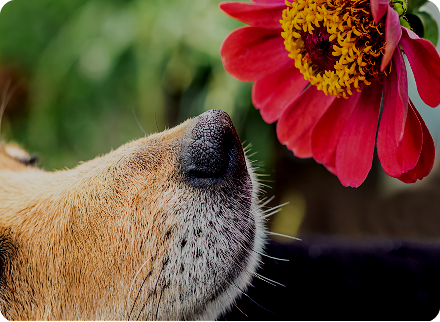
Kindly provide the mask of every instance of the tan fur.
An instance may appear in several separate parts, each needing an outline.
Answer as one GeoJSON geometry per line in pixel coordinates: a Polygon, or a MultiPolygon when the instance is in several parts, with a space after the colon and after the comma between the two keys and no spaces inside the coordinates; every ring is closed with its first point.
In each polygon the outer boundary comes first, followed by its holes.
{"type": "MultiPolygon", "coordinates": [[[[181,147],[195,123],[195,119],[187,121],[176,128],[129,143],[106,155],[82,164],[71,170],[48,172],[21,164],[6,153],[6,144],[0,148],[0,249],[3,257],[3,276],[0,285],[0,308],[5,317],[12,320],[117,319],[213,319],[230,307],[235,298],[246,288],[256,267],[262,247],[263,233],[256,192],[259,186],[247,162],[252,184],[252,213],[255,217],[255,237],[248,263],[242,265],[243,272],[234,280],[227,280],[228,265],[241,265],[231,261],[228,254],[240,251],[229,239],[221,236],[221,230],[236,229],[230,221],[214,215],[217,206],[223,212],[220,195],[216,201],[216,192],[196,190],[181,181],[179,158],[181,147]]],[[[239,217],[240,213],[230,213],[231,218],[239,217]]]]}

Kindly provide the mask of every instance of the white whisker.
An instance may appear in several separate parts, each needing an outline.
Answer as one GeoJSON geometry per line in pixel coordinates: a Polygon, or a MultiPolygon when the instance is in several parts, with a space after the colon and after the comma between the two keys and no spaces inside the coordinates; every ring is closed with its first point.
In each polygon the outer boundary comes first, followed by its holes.
{"type": "Polygon", "coordinates": [[[286,286],[280,283],[270,279],[261,275],[257,273],[254,273],[254,276],[259,277],[259,278],[264,280],[270,283],[270,282],[281,286],[283,287],[287,287],[286,286]]]}
{"type": "Polygon", "coordinates": [[[247,318],[248,318],[248,315],[243,312],[236,304],[237,303],[233,303],[234,306],[247,318]]]}
{"type": "Polygon", "coordinates": [[[260,207],[264,207],[265,206],[272,201],[275,197],[275,195],[273,195],[273,196],[269,198],[266,200],[263,199],[264,202],[260,204],[260,207]]]}
{"type": "MultiPolygon", "coordinates": [[[[252,143],[248,143],[244,148],[243,149],[246,154],[252,147],[252,143]]],[[[243,141],[242,145],[245,146],[243,145],[247,143],[246,141],[243,141]]]]}
{"type": "Polygon", "coordinates": [[[271,313],[272,313],[276,314],[275,313],[267,309],[261,305],[259,304],[254,300],[246,293],[243,291],[237,286],[233,283],[228,283],[230,284],[237,288],[241,293],[243,295],[250,299],[252,302],[261,308],[271,313]]]}
{"type": "MultiPolygon", "coordinates": [[[[148,135],[143,128],[138,119],[136,113],[134,109],[132,109],[132,112],[134,117],[137,124],[140,129],[144,134],[146,136],[148,135]]],[[[157,127],[157,122],[156,125],[157,127]]]]}
{"type": "Polygon", "coordinates": [[[295,237],[282,234],[278,233],[271,232],[267,231],[269,232],[265,232],[269,235],[274,235],[288,238],[296,240],[302,241],[302,239],[295,237]]]}
{"type": "Polygon", "coordinates": [[[275,210],[271,212],[264,215],[263,218],[265,219],[281,211],[281,209],[275,209],[275,210]]]}
{"type": "Polygon", "coordinates": [[[261,255],[262,256],[263,256],[273,259],[283,261],[291,261],[288,259],[284,259],[271,256],[263,253],[257,252],[255,252],[261,255]]]}
{"type": "Polygon", "coordinates": [[[274,210],[279,209],[284,206],[288,204],[290,202],[288,202],[275,206],[263,211],[263,213],[265,213],[270,212],[274,210]]]}
{"type": "Polygon", "coordinates": [[[251,154],[247,155],[248,158],[250,158],[258,153],[257,151],[255,152],[254,152],[251,154]]]}
{"type": "Polygon", "coordinates": [[[262,182],[274,183],[276,181],[272,180],[267,180],[259,179],[260,184],[262,182]]]}

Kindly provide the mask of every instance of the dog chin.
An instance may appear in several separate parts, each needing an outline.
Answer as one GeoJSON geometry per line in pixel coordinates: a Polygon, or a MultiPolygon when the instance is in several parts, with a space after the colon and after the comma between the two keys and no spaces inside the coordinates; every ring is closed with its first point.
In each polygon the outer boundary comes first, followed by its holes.
{"type": "Polygon", "coordinates": [[[258,194],[259,188],[259,183],[253,170],[251,163],[246,157],[246,164],[252,184],[251,196],[252,200],[250,211],[255,222],[255,228],[254,232],[253,245],[250,247],[251,251],[246,252],[247,258],[243,261],[247,265],[240,267],[239,273],[232,282],[227,282],[228,286],[215,300],[207,303],[203,312],[193,317],[193,320],[213,320],[217,319],[231,310],[236,301],[245,294],[257,270],[261,264],[261,253],[263,253],[266,238],[262,211],[259,204],[258,194]]]}

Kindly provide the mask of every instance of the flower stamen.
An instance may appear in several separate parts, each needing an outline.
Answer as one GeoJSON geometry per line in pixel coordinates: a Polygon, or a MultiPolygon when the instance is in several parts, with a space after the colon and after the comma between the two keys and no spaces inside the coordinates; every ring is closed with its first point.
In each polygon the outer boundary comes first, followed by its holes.
{"type": "Polygon", "coordinates": [[[295,65],[309,82],[325,93],[346,98],[353,93],[353,90],[361,91],[361,86],[369,86],[372,80],[380,79],[390,71],[391,65],[389,65],[386,72],[380,72],[380,62],[384,53],[385,43],[385,16],[375,25],[370,9],[369,0],[298,0],[291,3],[286,0],[287,7],[283,12],[281,23],[283,30],[282,35],[286,49],[289,53],[289,57],[295,60],[295,65]]]}

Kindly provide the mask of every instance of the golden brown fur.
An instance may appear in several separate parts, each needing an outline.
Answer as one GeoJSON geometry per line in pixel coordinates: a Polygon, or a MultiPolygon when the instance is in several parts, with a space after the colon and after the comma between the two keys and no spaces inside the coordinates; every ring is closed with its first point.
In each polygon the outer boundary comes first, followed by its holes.
{"type": "Polygon", "coordinates": [[[256,197],[257,183],[248,163],[250,191],[243,192],[243,200],[253,198],[249,209],[242,209],[240,195],[235,194],[236,201],[229,200],[219,191],[193,188],[182,179],[181,151],[198,119],[188,121],[173,129],[129,143],[106,155],[82,164],[71,170],[47,172],[31,166],[24,165],[7,154],[5,143],[0,149],[0,310],[7,319],[54,319],[58,320],[71,319],[213,319],[230,306],[235,298],[246,288],[257,265],[262,245],[262,226],[256,197]],[[241,220],[241,211],[250,213],[248,224],[255,236],[246,252],[246,260],[242,263],[235,263],[239,257],[229,257],[242,251],[243,245],[229,237],[242,234],[234,221],[241,220]],[[230,230],[230,234],[225,237],[221,232],[230,230]]]}

